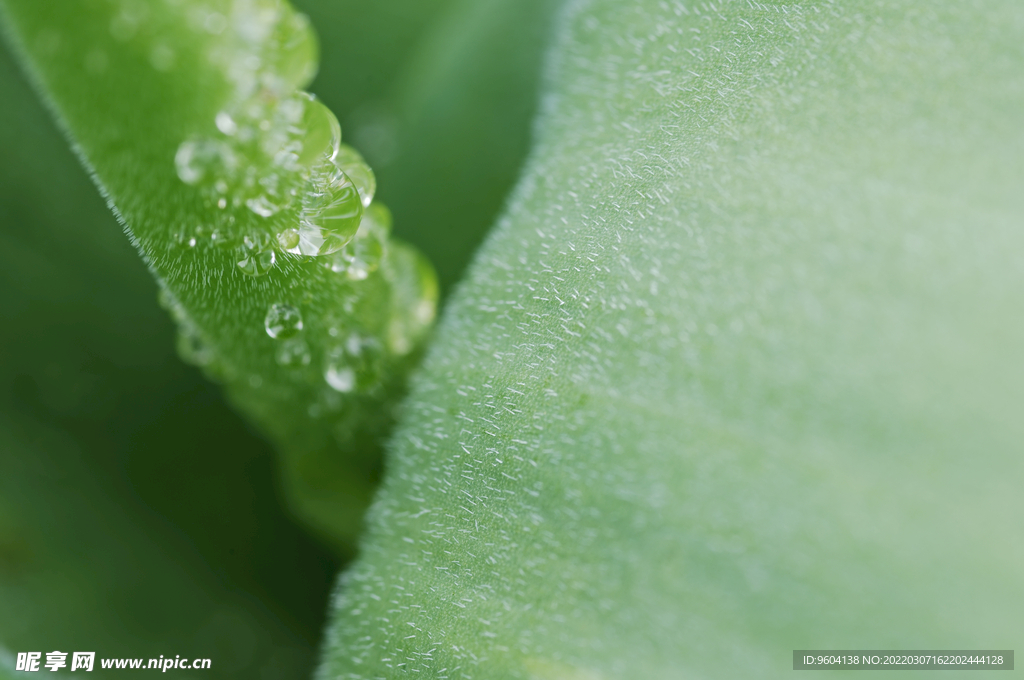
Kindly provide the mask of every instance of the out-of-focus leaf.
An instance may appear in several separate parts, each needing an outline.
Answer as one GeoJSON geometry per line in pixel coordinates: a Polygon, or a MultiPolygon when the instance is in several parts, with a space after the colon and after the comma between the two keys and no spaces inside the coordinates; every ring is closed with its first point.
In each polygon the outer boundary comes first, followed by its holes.
{"type": "MultiPolygon", "coordinates": [[[[0,549],[0,640],[15,652],[52,652],[95,651],[98,657],[153,658],[178,655],[213,659],[210,677],[243,678],[293,673],[308,657],[306,642],[254,600],[224,586],[202,561],[187,540],[144,508],[117,500],[116,484],[84,466],[78,447],[65,436],[24,417],[16,422],[0,415],[0,549]]],[[[102,671],[97,660],[96,677],[113,677],[118,671],[102,671]]]]}
{"type": "Polygon", "coordinates": [[[1024,266],[1024,126],[1024,9],[1018,2],[714,3],[575,1],[560,30],[533,158],[508,210],[452,302],[406,407],[359,561],[342,581],[320,678],[577,678],[788,677],[794,648],[1009,648],[1022,634],[1024,544],[1020,535],[1024,385],[1024,266]]]}
{"type": "Polygon", "coordinates": [[[0,648],[0,679],[5,680],[15,680],[15,661],[13,657],[8,651],[1,647],[0,648]]]}
{"type": "Polygon", "coordinates": [[[396,84],[391,99],[395,108],[395,136],[389,162],[380,166],[381,194],[396,215],[396,232],[416,244],[436,264],[442,284],[449,288],[456,283],[511,190],[528,151],[541,77],[541,63],[549,37],[551,21],[560,0],[464,0],[448,12],[424,40],[396,84]]]}
{"type": "Polygon", "coordinates": [[[365,153],[358,139],[368,133],[371,137],[375,134],[362,126],[373,126],[376,112],[392,110],[391,93],[400,74],[417,61],[420,47],[441,21],[459,5],[460,0],[380,0],[373,2],[358,0],[295,0],[296,7],[309,16],[322,39],[320,46],[320,68],[312,88],[337,114],[346,137],[365,153]]]}

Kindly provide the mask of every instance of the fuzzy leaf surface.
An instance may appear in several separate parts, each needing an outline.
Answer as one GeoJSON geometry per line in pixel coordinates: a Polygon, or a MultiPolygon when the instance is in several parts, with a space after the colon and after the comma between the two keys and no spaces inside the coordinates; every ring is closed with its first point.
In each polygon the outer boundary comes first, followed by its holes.
{"type": "Polygon", "coordinates": [[[320,678],[580,678],[789,677],[792,649],[1008,647],[1022,634],[1024,546],[1020,535],[1024,385],[1024,266],[1024,191],[1024,9],[1016,2],[710,3],[592,0],[571,3],[551,57],[534,155],[507,211],[456,292],[405,407],[360,557],[340,586],[320,678]]]}
{"type": "MultiPolygon", "coordinates": [[[[231,399],[282,450],[288,494],[296,511],[343,553],[351,543],[377,473],[376,439],[390,422],[390,409],[431,317],[437,287],[430,268],[406,247],[387,242],[371,271],[358,277],[338,252],[283,243],[281,236],[303,230],[311,199],[329,207],[313,209],[318,221],[340,220],[339,203],[331,203],[334,190],[346,187],[355,196],[348,178],[331,179],[319,200],[302,182],[289,194],[291,166],[323,167],[318,144],[329,149],[325,108],[298,93],[311,80],[317,65],[316,40],[306,20],[282,0],[157,3],[98,1],[75,4],[59,12],[38,3],[10,0],[4,3],[8,31],[36,83],[163,289],[164,303],[180,325],[182,354],[224,385],[231,399]]],[[[375,222],[386,239],[386,213],[375,222]]]]}

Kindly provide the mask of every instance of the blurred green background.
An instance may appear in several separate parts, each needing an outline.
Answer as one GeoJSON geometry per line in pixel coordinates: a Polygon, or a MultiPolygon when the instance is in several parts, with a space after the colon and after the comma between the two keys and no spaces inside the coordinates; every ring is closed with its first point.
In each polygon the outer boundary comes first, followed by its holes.
{"type": "MultiPolygon", "coordinates": [[[[16,651],[96,651],[99,657],[194,656],[215,660],[205,677],[296,678],[310,675],[332,584],[344,560],[316,542],[282,510],[273,452],[207,381],[175,356],[173,324],[156,303],[156,285],[6,48],[0,51],[0,408],[0,645],[16,651]]],[[[313,21],[321,40],[321,71],[312,89],[339,115],[347,141],[362,150],[378,173],[380,199],[393,209],[396,233],[420,247],[436,264],[445,293],[451,289],[501,207],[527,151],[546,36],[557,4],[554,0],[391,0],[376,2],[310,0],[296,3],[313,21]]]]}

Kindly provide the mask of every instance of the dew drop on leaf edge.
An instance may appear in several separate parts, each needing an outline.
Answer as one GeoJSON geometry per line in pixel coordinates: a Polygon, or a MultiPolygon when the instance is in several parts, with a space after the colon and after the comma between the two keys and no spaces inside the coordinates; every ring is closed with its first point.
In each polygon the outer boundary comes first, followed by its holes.
{"type": "Polygon", "coordinates": [[[338,154],[341,144],[341,127],[332,111],[311,94],[303,92],[298,95],[303,104],[300,127],[301,131],[301,150],[297,156],[297,165],[307,168],[314,168],[326,162],[334,161],[338,154]]]}
{"type": "Polygon", "coordinates": [[[359,194],[364,208],[371,205],[376,190],[376,179],[372,170],[360,154],[354,149],[347,145],[340,145],[335,160],[336,165],[351,179],[359,194]]]}
{"type": "Polygon", "coordinates": [[[319,47],[315,32],[308,17],[304,14],[292,10],[287,6],[282,15],[276,23],[265,47],[265,59],[271,73],[281,81],[280,85],[281,89],[300,89],[306,87],[312,80],[316,73],[319,60],[319,47]]]}

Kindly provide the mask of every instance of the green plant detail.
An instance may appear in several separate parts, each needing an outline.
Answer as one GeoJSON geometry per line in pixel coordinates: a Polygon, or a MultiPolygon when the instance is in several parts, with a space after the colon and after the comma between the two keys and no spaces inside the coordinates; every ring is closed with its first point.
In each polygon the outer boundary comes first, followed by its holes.
{"type": "Polygon", "coordinates": [[[5,680],[12,680],[17,677],[16,675],[14,659],[10,652],[0,646],[0,679],[5,680]]]}
{"type": "Polygon", "coordinates": [[[790,677],[792,649],[1010,647],[1023,633],[1020,535],[1024,385],[1024,267],[1024,125],[1024,6],[1017,2],[756,3],[591,0],[570,3],[549,56],[547,82],[530,162],[503,216],[447,307],[423,367],[413,380],[359,559],[341,581],[320,678],[334,678],[621,679],[790,677]]]}
{"type": "MultiPolygon", "coordinates": [[[[334,679],[602,680],[789,677],[793,648],[1012,648],[1024,633],[1024,545],[1020,538],[1024,385],[1024,229],[1024,6],[1018,0],[807,2],[571,0],[550,49],[532,155],[502,217],[454,295],[406,398],[359,557],[341,579],[317,677],[334,679]]],[[[296,502],[323,532],[342,542],[353,536],[371,465],[337,453],[387,420],[391,394],[421,345],[436,292],[427,263],[387,238],[387,213],[372,202],[373,176],[355,153],[343,146],[330,113],[305,93],[312,46],[304,20],[282,4],[177,0],[84,2],[53,18],[38,0],[1,0],[27,62],[166,288],[165,302],[182,326],[184,347],[281,446],[296,502]]],[[[465,44],[478,44],[495,23],[466,19],[465,44]]],[[[456,87],[463,58],[428,79],[456,87]]],[[[5,543],[20,566],[19,535],[11,531],[5,543]]],[[[443,96],[422,124],[446,118],[443,96]]],[[[7,448],[32,452],[30,432],[7,448]]],[[[429,166],[433,146],[411,155],[429,166]]]]}
{"type": "Polygon", "coordinates": [[[179,354],[224,386],[232,399],[282,450],[287,488],[298,511],[335,544],[350,545],[377,471],[371,443],[390,421],[389,410],[433,320],[438,292],[434,270],[414,249],[389,236],[392,218],[385,207],[373,201],[376,179],[357,151],[341,143],[341,128],[329,109],[301,89],[309,84],[317,68],[317,43],[307,18],[279,0],[204,2],[88,2],[56,12],[35,2],[5,2],[11,30],[37,81],[127,231],[162,285],[161,301],[179,325],[179,354]]]}

